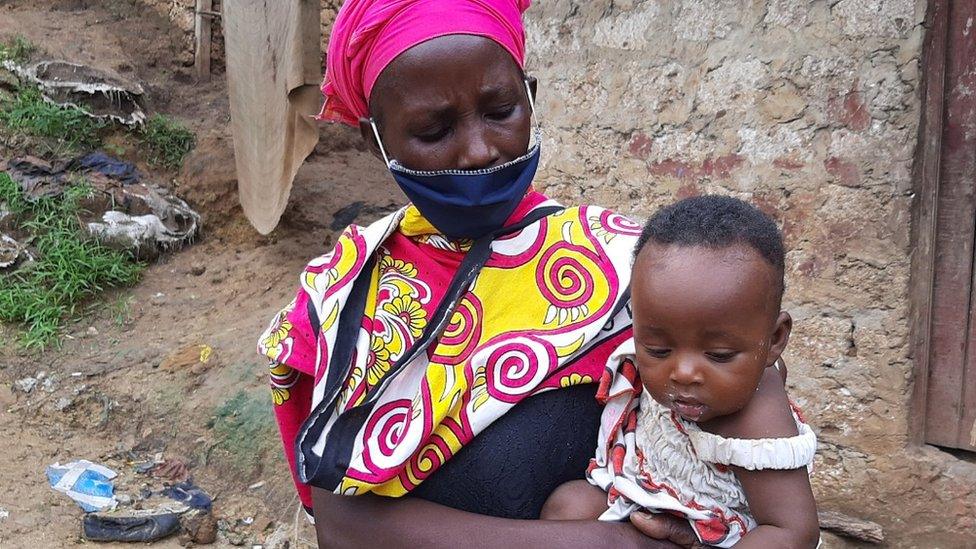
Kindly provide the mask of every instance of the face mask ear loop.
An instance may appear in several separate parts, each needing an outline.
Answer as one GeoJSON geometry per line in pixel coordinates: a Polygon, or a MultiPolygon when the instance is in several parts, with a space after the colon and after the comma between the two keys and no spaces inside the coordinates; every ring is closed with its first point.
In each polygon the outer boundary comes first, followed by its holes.
{"type": "Polygon", "coordinates": [[[529,103],[530,107],[530,111],[533,116],[535,116],[535,105],[534,98],[532,93],[531,88],[527,79],[523,80],[527,93],[529,103]]]}
{"type": "Polygon", "coordinates": [[[536,115],[534,97],[528,80],[524,78],[523,82],[526,90],[531,113],[532,117],[535,122],[535,130],[532,134],[532,138],[538,143],[541,134],[539,133],[538,122],[536,115]]]}
{"type": "Polygon", "coordinates": [[[384,147],[374,120],[370,117],[370,124],[375,138],[385,163],[389,167],[391,163],[387,154],[384,147]]]}

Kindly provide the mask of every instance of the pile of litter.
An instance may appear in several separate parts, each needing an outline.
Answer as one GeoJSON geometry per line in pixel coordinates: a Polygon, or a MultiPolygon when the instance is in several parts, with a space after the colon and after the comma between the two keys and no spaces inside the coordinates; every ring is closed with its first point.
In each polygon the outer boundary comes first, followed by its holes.
{"type": "Polygon", "coordinates": [[[56,463],[47,468],[46,473],[53,489],[66,495],[76,502],[86,513],[82,518],[83,537],[90,541],[150,542],[180,533],[184,541],[200,544],[210,544],[216,540],[218,531],[212,508],[213,498],[193,483],[184,464],[172,460],[150,461],[133,464],[135,475],[129,475],[127,488],[135,494],[115,494],[115,483],[120,475],[108,467],[85,460],[78,460],[63,465],[56,463]]]}
{"type": "Polygon", "coordinates": [[[144,91],[140,85],[111,72],[83,65],[57,60],[47,60],[29,65],[24,65],[11,61],[3,61],[2,66],[17,76],[21,81],[37,87],[48,102],[64,107],[73,107],[96,119],[103,120],[113,120],[130,126],[141,124],[147,119],[142,106],[144,91]]]}
{"type": "MultiPolygon", "coordinates": [[[[100,150],[68,161],[52,163],[36,157],[26,156],[9,160],[3,169],[19,187],[28,201],[61,196],[69,186],[82,180],[91,187],[91,196],[84,202],[80,229],[90,237],[112,248],[130,251],[138,258],[150,259],[166,251],[179,248],[191,242],[199,232],[200,216],[183,201],[170,193],[160,185],[145,179],[132,164],[113,158],[100,150]]],[[[0,204],[0,269],[8,269],[32,257],[28,244],[18,241],[12,233],[16,224],[9,212],[5,215],[4,204],[0,204]]]]}

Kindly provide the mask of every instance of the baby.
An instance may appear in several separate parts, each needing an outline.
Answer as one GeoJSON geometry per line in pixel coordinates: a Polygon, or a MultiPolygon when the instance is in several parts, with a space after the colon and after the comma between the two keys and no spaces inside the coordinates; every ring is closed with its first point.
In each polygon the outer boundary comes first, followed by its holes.
{"type": "Polygon", "coordinates": [[[702,544],[725,547],[815,547],[819,538],[817,510],[807,474],[816,449],[816,436],[789,401],[784,386],[785,373],[777,367],[793,326],[790,315],[780,309],[784,288],[784,245],[774,221],[744,201],[722,196],[702,196],[681,201],[658,212],[649,220],[637,245],[631,285],[634,339],[623,345],[611,359],[597,395],[605,403],[597,452],[587,471],[587,480],[562,484],[547,501],[541,518],[561,520],[577,519],[626,520],[634,511],[667,512],[687,518],[702,544]]]}

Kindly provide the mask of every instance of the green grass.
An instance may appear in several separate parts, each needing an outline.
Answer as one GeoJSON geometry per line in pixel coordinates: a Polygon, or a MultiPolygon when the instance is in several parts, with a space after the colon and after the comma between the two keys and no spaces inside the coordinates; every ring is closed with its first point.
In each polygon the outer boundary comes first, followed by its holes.
{"type": "Polygon", "coordinates": [[[91,188],[83,183],[71,185],[62,196],[27,201],[17,185],[6,173],[0,172],[0,202],[21,219],[27,219],[19,226],[33,236],[32,246],[36,251],[36,261],[22,266],[11,274],[0,274],[0,321],[20,323],[24,329],[20,343],[27,348],[43,348],[59,342],[59,334],[63,323],[74,315],[80,305],[106,288],[133,285],[139,278],[143,265],[133,260],[130,254],[110,249],[94,241],[83,239],[79,227],[78,216],[81,209],[80,202],[91,193],[91,188]]]}
{"type": "Polygon", "coordinates": [[[0,105],[0,124],[12,132],[40,138],[46,141],[51,152],[64,154],[97,147],[101,141],[99,133],[107,124],[88,117],[80,109],[69,107],[62,107],[46,102],[37,89],[22,88],[13,99],[0,105]]]}
{"type": "Polygon", "coordinates": [[[185,157],[192,149],[196,141],[193,133],[180,123],[163,115],[155,114],[149,118],[137,132],[147,154],[147,160],[152,164],[169,169],[177,169],[181,167],[185,157]]]}
{"type": "Polygon", "coordinates": [[[132,305],[134,297],[130,295],[121,295],[109,303],[106,308],[109,315],[116,327],[123,327],[131,321],[132,317],[132,305]]]}
{"type": "Polygon", "coordinates": [[[30,56],[36,49],[34,45],[22,36],[16,36],[10,43],[0,44],[0,62],[7,61],[12,61],[18,63],[24,63],[29,60],[30,56]]]}

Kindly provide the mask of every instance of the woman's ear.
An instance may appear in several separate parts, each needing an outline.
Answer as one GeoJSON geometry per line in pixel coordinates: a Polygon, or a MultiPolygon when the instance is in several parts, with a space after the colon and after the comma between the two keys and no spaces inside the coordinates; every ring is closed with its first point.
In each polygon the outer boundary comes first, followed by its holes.
{"type": "Polygon", "coordinates": [[[538,82],[536,78],[532,76],[526,76],[525,80],[528,86],[534,103],[537,103],[538,97],[537,93],[538,87],[538,82]]]}
{"type": "Polygon", "coordinates": [[[373,123],[370,118],[360,117],[359,124],[362,137],[369,151],[377,158],[383,161],[383,156],[373,128],[373,123]]]}
{"type": "Polygon", "coordinates": [[[788,312],[782,311],[777,318],[771,340],[771,344],[767,359],[767,366],[771,366],[780,358],[788,343],[792,328],[792,319],[788,312]]]}

